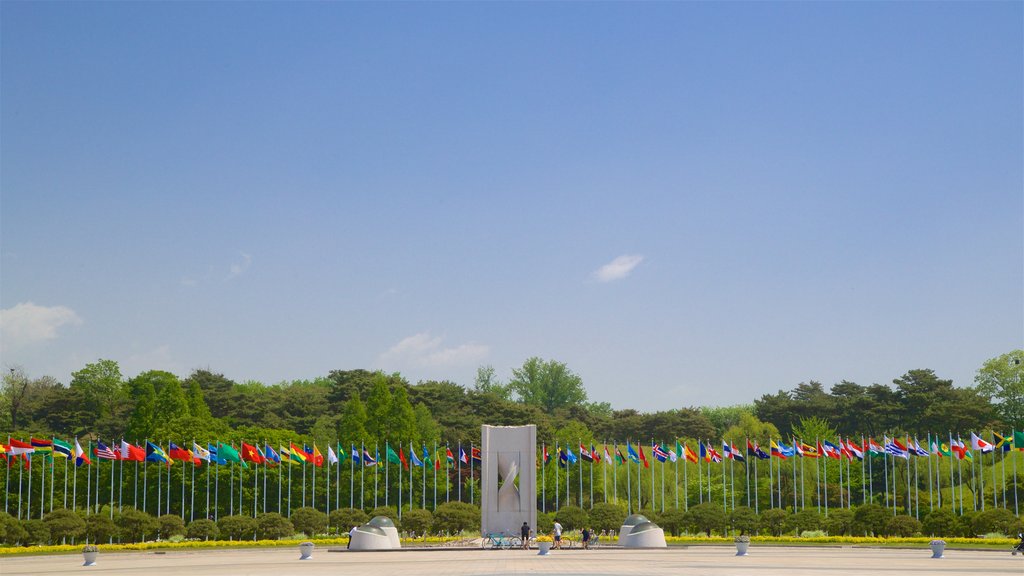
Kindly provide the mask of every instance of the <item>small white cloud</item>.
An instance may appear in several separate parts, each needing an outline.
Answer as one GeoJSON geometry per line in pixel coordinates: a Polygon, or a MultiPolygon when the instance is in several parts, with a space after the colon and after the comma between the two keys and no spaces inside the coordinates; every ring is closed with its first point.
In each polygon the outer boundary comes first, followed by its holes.
{"type": "Polygon", "coordinates": [[[121,366],[125,374],[139,373],[150,370],[162,370],[174,373],[181,374],[184,368],[173,359],[169,344],[163,344],[153,349],[133,354],[121,362],[121,366]]]}
{"type": "Polygon", "coordinates": [[[230,267],[228,277],[228,279],[233,279],[243,274],[250,266],[252,262],[252,256],[245,253],[241,253],[242,259],[241,263],[233,263],[230,267]]]}
{"type": "Polygon", "coordinates": [[[469,343],[447,348],[442,347],[443,338],[439,337],[433,337],[428,332],[418,334],[405,338],[379,356],[378,361],[381,365],[389,367],[402,367],[431,368],[473,365],[477,364],[489,355],[489,346],[480,344],[469,343]]]}
{"type": "Polygon", "coordinates": [[[71,309],[64,306],[40,306],[30,302],[23,302],[8,309],[0,310],[0,332],[4,347],[17,346],[55,339],[58,335],[58,328],[65,325],[81,325],[82,319],[71,309]]]}
{"type": "Polygon", "coordinates": [[[599,282],[609,282],[627,277],[645,258],[640,255],[623,255],[616,258],[610,262],[600,267],[593,275],[599,282]]]}

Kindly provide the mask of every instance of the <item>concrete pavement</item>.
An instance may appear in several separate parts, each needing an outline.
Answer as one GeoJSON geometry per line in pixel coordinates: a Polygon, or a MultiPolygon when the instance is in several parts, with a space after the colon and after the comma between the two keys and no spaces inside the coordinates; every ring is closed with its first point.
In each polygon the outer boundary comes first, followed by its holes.
{"type": "Polygon", "coordinates": [[[101,553],[96,566],[82,567],[82,554],[0,558],[0,572],[3,576],[107,574],[156,576],[176,574],[199,576],[251,575],[261,576],[365,574],[375,576],[505,575],[546,574],[598,576],[608,575],[737,576],[863,575],[898,576],[936,574],[945,576],[1024,575],[1024,558],[1003,552],[947,551],[944,559],[932,559],[928,548],[912,549],[751,547],[749,556],[737,557],[732,546],[704,546],[646,550],[629,550],[609,547],[591,551],[575,550],[553,551],[547,556],[538,556],[536,550],[413,549],[385,552],[352,552],[341,549],[316,549],[312,560],[300,561],[297,549],[179,551],[126,553],[101,553]]]}

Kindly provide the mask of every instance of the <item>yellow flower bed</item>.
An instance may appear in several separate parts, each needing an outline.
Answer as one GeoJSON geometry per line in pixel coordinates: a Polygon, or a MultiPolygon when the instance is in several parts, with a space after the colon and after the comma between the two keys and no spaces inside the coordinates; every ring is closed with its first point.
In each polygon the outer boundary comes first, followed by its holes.
{"type": "MultiPolygon", "coordinates": [[[[928,537],[864,537],[842,536],[805,537],[791,536],[751,536],[751,542],[782,544],[839,544],[856,545],[891,544],[927,545],[936,538],[928,537]]],[[[700,536],[666,536],[666,542],[679,544],[688,543],[702,543],[729,544],[733,543],[733,537],[714,536],[710,537],[700,536]]],[[[941,538],[948,544],[985,544],[1012,545],[1018,541],[1009,538],[991,539],[954,537],[950,538],[941,538]]]]}

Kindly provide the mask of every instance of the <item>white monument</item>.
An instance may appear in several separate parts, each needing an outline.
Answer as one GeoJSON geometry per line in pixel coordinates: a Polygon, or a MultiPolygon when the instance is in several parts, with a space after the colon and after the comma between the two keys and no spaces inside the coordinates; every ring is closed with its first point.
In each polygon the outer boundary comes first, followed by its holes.
{"type": "Polygon", "coordinates": [[[376,516],[366,524],[359,526],[351,536],[350,549],[355,550],[376,550],[397,549],[401,547],[398,533],[394,524],[389,518],[382,516],[376,516]]]}
{"type": "Polygon", "coordinates": [[[536,425],[510,427],[482,425],[481,528],[483,534],[506,533],[518,536],[522,523],[526,521],[536,535],[537,508],[536,471],[536,425]]]}

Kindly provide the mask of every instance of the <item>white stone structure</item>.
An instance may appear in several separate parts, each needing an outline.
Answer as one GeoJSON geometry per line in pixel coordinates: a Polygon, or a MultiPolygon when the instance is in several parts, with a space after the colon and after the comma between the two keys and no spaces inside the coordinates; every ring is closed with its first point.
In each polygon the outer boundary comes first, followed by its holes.
{"type": "Polygon", "coordinates": [[[358,527],[352,536],[350,550],[378,550],[397,549],[401,547],[398,533],[394,524],[389,518],[382,516],[376,516],[366,524],[358,527]]]}
{"type": "Polygon", "coordinates": [[[502,533],[518,535],[523,522],[527,522],[536,535],[537,510],[536,469],[536,425],[509,427],[483,425],[481,453],[482,463],[481,488],[481,529],[483,534],[502,533]]]}
{"type": "Polygon", "coordinates": [[[648,548],[667,547],[663,530],[644,516],[639,514],[633,514],[626,519],[619,532],[619,544],[626,548],[648,548]]]}

